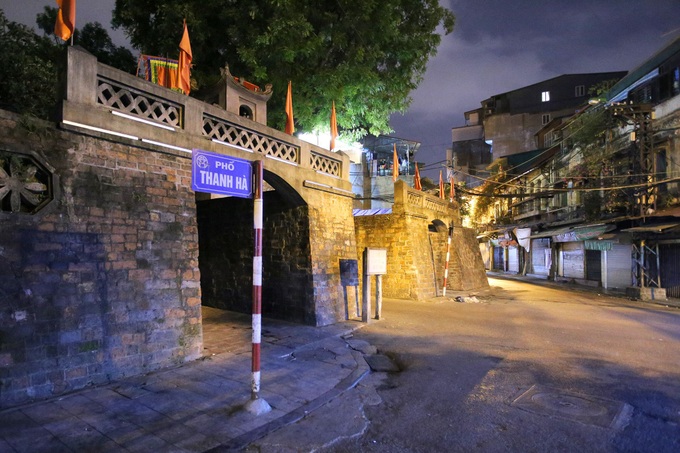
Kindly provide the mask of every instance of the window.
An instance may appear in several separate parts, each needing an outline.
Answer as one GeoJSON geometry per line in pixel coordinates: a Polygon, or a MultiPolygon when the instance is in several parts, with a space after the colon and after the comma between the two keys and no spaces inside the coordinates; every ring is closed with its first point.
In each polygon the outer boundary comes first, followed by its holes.
{"type": "Polygon", "coordinates": [[[542,94],[542,102],[546,102],[550,101],[550,92],[548,91],[543,91],[542,94]]]}
{"type": "Polygon", "coordinates": [[[579,85],[575,87],[575,97],[581,97],[585,96],[585,86],[583,85],[579,85]]]}
{"type": "Polygon", "coordinates": [[[551,115],[549,114],[543,114],[542,117],[542,125],[544,125],[548,124],[551,120],[551,115]]]}

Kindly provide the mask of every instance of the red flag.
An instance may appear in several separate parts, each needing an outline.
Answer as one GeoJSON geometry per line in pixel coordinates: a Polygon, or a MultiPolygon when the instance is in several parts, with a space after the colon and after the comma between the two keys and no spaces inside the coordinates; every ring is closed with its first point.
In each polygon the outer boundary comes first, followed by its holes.
{"type": "Polygon", "coordinates": [[[285,133],[293,135],[294,131],[293,104],[292,103],[292,84],[289,80],[285,109],[286,117],[285,133]]]}
{"type": "Polygon", "coordinates": [[[186,21],[184,19],[183,28],[183,35],[179,45],[180,52],[179,53],[179,87],[187,96],[190,92],[191,87],[190,76],[192,57],[192,53],[186,21]]]}
{"type": "Polygon", "coordinates": [[[445,198],[444,193],[444,183],[442,177],[442,172],[440,169],[439,188],[439,196],[442,200],[443,199],[445,198]]]}
{"type": "Polygon", "coordinates": [[[396,147],[396,143],[394,143],[393,160],[393,183],[394,181],[395,183],[398,178],[399,174],[398,164],[399,166],[397,151],[396,147]]]}
{"type": "Polygon", "coordinates": [[[421,179],[417,162],[414,162],[415,166],[414,186],[416,190],[422,191],[421,179]]]}
{"type": "Polygon", "coordinates": [[[334,150],[335,146],[335,142],[338,135],[337,124],[336,111],[334,102],[333,100],[330,122],[331,139],[330,140],[330,151],[334,150]]]}
{"type": "Polygon", "coordinates": [[[75,30],[76,10],[76,0],[55,0],[59,8],[57,14],[57,18],[55,23],[54,34],[63,40],[66,41],[71,38],[75,30]]]}
{"type": "Polygon", "coordinates": [[[454,178],[452,177],[450,177],[450,202],[453,202],[455,198],[455,193],[454,178]]]}

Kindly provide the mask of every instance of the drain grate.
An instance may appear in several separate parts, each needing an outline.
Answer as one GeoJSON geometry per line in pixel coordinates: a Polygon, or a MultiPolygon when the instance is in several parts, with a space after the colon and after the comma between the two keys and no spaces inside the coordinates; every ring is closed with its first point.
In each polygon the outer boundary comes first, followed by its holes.
{"type": "Polygon", "coordinates": [[[591,396],[566,392],[538,385],[534,385],[513,401],[511,405],[539,415],[548,415],[607,428],[615,428],[623,425],[630,415],[631,407],[624,403],[591,396]]]}

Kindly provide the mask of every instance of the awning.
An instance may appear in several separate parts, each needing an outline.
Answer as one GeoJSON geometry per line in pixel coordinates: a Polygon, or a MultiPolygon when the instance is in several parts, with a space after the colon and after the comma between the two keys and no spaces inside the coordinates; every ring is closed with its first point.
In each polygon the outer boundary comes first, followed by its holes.
{"type": "Polygon", "coordinates": [[[620,230],[623,232],[634,233],[644,233],[642,232],[658,233],[658,234],[667,232],[667,231],[680,226],[677,222],[673,224],[663,224],[644,226],[634,227],[620,230]]]}
{"type": "Polygon", "coordinates": [[[583,241],[597,238],[607,231],[616,228],[612,225],[599,224],[597,225],[574,227],[570,231],[557,235],[552,239],[556,242],[570,242],[583,241]]]}
{"type": "Polygon", "coordinates": [[[569,231],[571,229],[569,228],[560,228],[562,229],[547,230],[542,232],[538,232],[533,234],[528,237],[532,239],[539,238],[546,238],[558,235],[569,231]]]}
{"type": "Polygon", "coordinates": [[[590,225],[567,227],[535,233],[529,236],[531,239],[551,237],[554,242],[574,242],[595,239],[602,236],[605,232],[613,230],[615,227],[609,224],[593,224],[595,225],[590,225]]]}
{"type": "Polygon", "coordinates": [[[504,229],[499,229],[486,231],[481,233],[476,236],[477,239],[481,239],[502,233],[504,234],[509,231],[510,231],[510,228],[502,228],[504,229]]]}

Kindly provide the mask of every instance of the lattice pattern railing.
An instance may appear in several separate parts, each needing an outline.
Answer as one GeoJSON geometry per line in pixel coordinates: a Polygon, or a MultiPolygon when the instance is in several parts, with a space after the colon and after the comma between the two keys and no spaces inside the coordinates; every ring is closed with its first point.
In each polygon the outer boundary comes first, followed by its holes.
{"type": "Polygon", "coordinates": [[[142,91],[138,91],[126,86],[100,76],[97,81],[97,101],[98,103],[141,118],[156,121],[174,127],[181,127],[182,115],[182,105],[174,103],[165,99],[159,98],[142,91]]]}
{"type": "Polygon", "coordinates": [[[341,162],[326,156],[313,152],[311,152],[310,160],[310,164],[313,170],[314,170],[329,174],[334,176],[341,177],[341,170],[342,164],[341,162]]]}
{"type": "Polygon", "coordinates": [[[407,203],[411,205],[421,206],[422,205],[422,201],[423,195],[417,194],[412,192],[408,192],[407,195],[407,203]]]}
{"type": "Polygon", "coordinates": [[[300,153],[298,147],[258,133],[208,115],[203,115],[203,133],[208,137],[230,144],[244,148],[276,158],[293,163],[299,164],[299,159],[300,153]]]}
{"type": "Polygon", "coordinates": [[[426,199],[425,202],[425,208],[436,212],[446,212],[447,210],[447,206],[445,203],[441,202],[433,201],[435,200],[426,199]]]}

